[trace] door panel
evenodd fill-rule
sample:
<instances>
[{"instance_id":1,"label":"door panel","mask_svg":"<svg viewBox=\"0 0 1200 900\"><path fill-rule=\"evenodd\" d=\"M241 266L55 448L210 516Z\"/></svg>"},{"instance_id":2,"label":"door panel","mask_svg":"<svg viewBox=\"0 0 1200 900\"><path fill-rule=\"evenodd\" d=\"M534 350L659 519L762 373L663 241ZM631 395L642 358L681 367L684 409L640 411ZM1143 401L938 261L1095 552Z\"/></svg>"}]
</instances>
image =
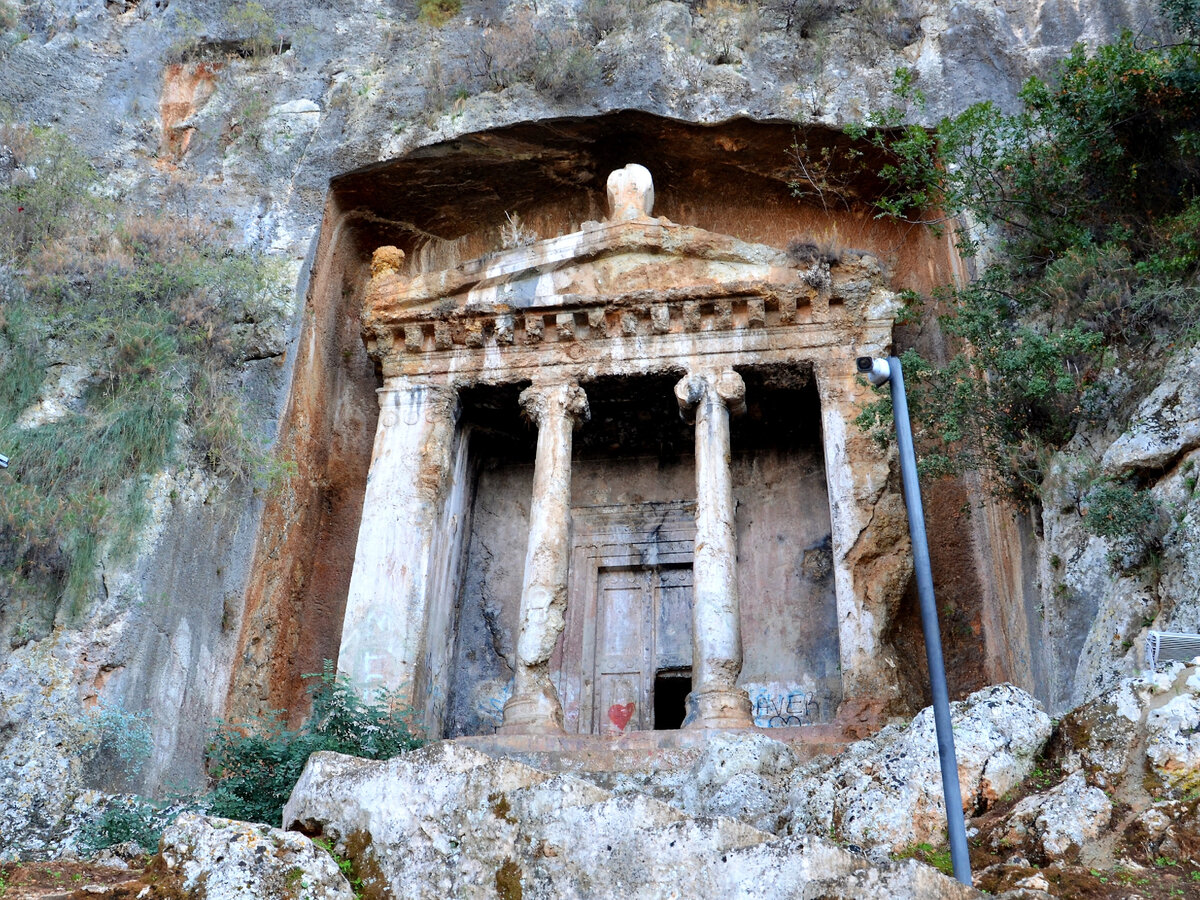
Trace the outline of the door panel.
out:
<instances>
[{"instance_id":1,"label":"door panel","mask_svg":"<svg viewBox=\"0 0 1200 900\"><path fill-rule=\"evenodd\" d=\"M650 585L649 572L617 569L602 569L598 572L595 693L593 733L607 734L643 729L646 706L645 673L649 663L648 621L645 613Z\"/></svg>"},{"instance_id":2,"label":"door panel","mask_svg":"<svg viewBox=\"0 0 1200 900\"><path fill-rule=\"evenodd\" d=\"M691 567L675 567L658 570L657 614L655 618L655 670L691 668L692 660L692 604L693 600L692 571Z\"/></svg>"},{"instance_id":3,"label":"door panel","mask_svg":"<svg viewBox=\"0 0 1200 900\"><path fill-rule=\"evenodd\" d=\"M602 568L597 571L597 609L595 634L592 716L592 734L611 734L653 728L655 673L661 670L687 670L692 664L692 572L690 566L664 568L630 569Z\"/></svg>"}]
</instances>

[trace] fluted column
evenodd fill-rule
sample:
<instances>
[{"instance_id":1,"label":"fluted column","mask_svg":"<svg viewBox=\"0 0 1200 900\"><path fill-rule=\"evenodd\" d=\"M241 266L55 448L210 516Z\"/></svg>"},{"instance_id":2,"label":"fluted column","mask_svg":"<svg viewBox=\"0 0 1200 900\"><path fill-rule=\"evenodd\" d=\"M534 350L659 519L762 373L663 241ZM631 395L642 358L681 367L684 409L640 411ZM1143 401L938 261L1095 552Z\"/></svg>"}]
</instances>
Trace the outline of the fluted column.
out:
<instances>
[{"instance_id":1,"label":"fluted column","mask_svg":"<svg viewBox=\"0 0 1200 900\"><path fill-rule=\"evenodd\" d=\"M362 692L380 688L400 693L405 701L413 703L424 657L432 568L439 543L439 515L453 479L452 459L459 408L455 389L404 377L392 377L378 392L380 410L345 612L338 667Z\"/></svg>"},{"instance_id":2,"label":"fluted column","mask_svg":"<svg viewBox=\"0 0 1200 900\"><path fill-rule=\"evenodd\" d=\"M688 698L685 727L749 727L753 722L747 693L736 686L742 663L742 649L736 561L737 552L730 452L730 414L743 411L745 388L742 378L731 369L719 372L693 373L676 384L675 392L684 415L695 418L695 451L697 490L696 534L693 562L693 650L692 691Z\"/></svg>"},{"instance_id":3,"label":"fluted column","mask_svg":"<svg viewBox=\"0 0 1200 900\"><path fill-rule=\"evenodd\" d=\"M516 649L513 694L505 706L501 733L541 733L563 730L562 706L549 676L549 661L565 621L569 551L571 460L573 429L590 415L585 392L575 383L530 386L521 394L520 402L527 415L537 423L538 433L529 533L520 606L519 633Z\"/></svg>"}]
</instances>

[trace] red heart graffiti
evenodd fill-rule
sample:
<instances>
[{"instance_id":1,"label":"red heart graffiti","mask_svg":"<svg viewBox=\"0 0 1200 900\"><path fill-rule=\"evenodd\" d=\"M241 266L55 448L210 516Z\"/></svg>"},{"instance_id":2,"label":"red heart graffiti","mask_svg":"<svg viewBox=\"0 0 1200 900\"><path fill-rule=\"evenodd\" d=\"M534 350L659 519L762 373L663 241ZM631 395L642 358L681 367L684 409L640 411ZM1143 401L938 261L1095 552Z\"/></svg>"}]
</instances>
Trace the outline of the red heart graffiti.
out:
<instances>
[{"instance_id":1,"label":"red heart graffiti","mask_svg":"<svg viewBox=\"0 0 1200 900\"><path fill-rule=\"evenodd\" d=\"M632 702L624 704L615 704L610 707L608 711L608 716L610 720L618 729L623 731L628 723L631 719L635 709L635 704Z\"/></svg>"}]
</instances>

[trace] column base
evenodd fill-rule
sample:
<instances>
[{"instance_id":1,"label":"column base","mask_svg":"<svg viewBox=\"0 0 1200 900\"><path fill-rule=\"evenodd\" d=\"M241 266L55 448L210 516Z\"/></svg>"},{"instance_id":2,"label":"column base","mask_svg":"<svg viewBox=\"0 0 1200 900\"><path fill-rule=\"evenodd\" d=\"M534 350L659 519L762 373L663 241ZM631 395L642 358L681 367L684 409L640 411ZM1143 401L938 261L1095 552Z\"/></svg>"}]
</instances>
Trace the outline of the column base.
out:
<instances>
[{"instance_id":1,"label":"column base","mask_svg":"<svg viewBox=\"0 0 1200 900\"><path fill-rule=\"evenodd\" d=\"M550 688L550 692L532 692L521 695L514 694L504 705L502 723L495 733L503 735L526 734L559 734L564 733L561 703Z\"/></svg>"},{"instance_id":2,"label":"column base","mask_svg":"<svg viewBox=\"0 0 1200 900\"><path fill-rule=\"evenodd\" d=\"M748 694L743 689L718 689L701 692L691 692L686 699L687 714L683 724L683 728L750 728L754 723Z\"/></svg>"}]
</instances>

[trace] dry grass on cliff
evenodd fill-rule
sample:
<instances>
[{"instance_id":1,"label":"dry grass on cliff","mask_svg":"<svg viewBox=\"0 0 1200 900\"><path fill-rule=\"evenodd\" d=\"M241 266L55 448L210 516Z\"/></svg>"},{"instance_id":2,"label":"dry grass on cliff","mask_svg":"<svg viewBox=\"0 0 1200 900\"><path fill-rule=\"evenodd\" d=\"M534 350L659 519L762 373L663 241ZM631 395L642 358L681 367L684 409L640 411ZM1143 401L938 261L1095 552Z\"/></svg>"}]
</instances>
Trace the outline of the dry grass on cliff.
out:
<instances>
[{"instance_id":1,"label":"dry grass on cliff","mask_svg":"<svg viewBox=\"0 0 1200 900\"><path fill-rule=\"evenodd\" d=\"M69 619L82 611L93 588L101 554L129 550L144 515L147 478L172 460L196 459L217 475L250 477L268 461L247 423L248 416L230 374L250 351L258 328L277 314L278 275L257 255L229 247L229 240L197 222L119 205L96 194L97 177L82 155L58 132L11 124L0 127L0 160L8 160L8 186L0 190L0 444L12 461L0 497L0 605L11 642L20 643L43 634L63 611Z\"/></svg>"}]
</instances>

